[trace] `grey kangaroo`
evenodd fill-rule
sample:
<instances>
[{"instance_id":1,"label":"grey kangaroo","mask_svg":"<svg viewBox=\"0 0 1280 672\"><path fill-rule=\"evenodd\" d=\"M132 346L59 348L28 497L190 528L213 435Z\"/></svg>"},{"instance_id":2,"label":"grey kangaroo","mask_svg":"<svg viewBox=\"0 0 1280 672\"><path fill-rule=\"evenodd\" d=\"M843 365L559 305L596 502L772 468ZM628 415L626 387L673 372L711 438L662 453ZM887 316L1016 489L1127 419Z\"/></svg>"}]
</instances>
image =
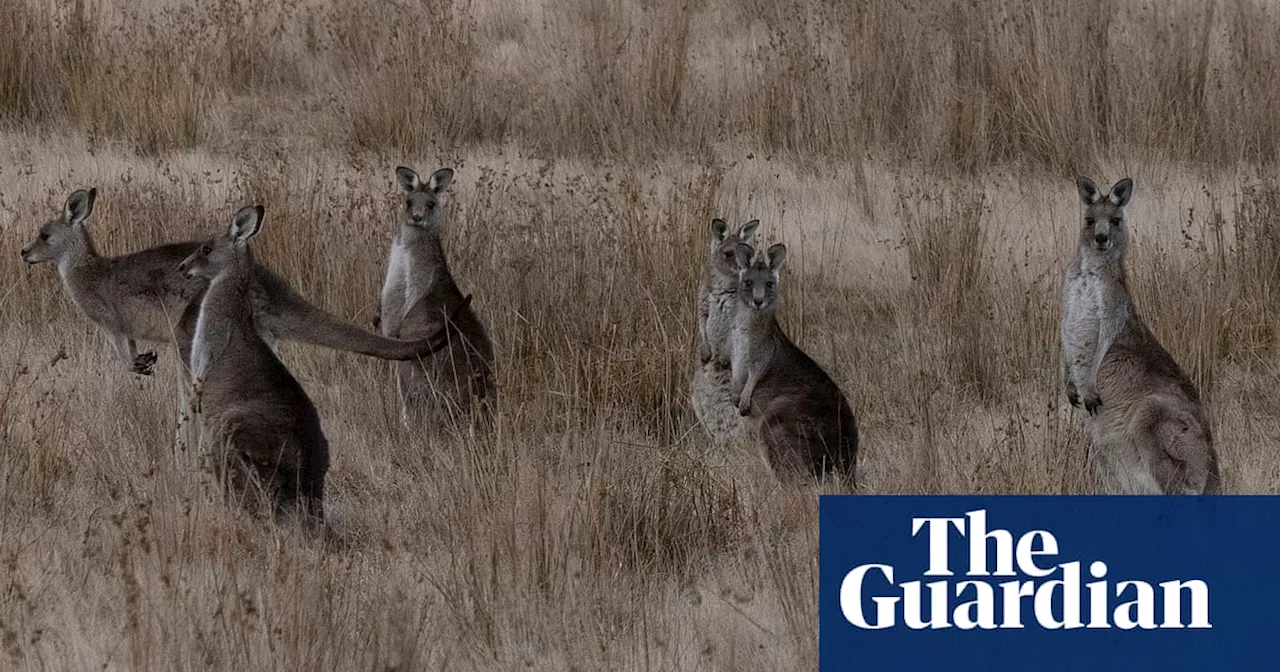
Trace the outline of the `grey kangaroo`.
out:
<instances>
[{"instance_id":1,"label":"grey kangaroo","mask_svg":"<svg viewBox=\"0 0 1280 672\"><path fill-rule=\"evenodd\" d=\"M74 303L111 338L136 373L149 374L156 359L155 352L138 352L136 341L174 342L186 364L201 294L209 281L198 277L185 278L177 270L178 264L201 246L199 242L173 243L117 257L99 256L87 226L96 198L96 189L73 191L59 216L44 223L35 241L22 249L22 257L28 264L55 263L60 277ZM434 344L428 339L401 341L371 333L314 307L297 294L284 279L260 265L253 266L251 298L261 334L273 348L277 340L298 341L393 360L413 359L431 351Z\"/></svg>"},{"instance_id":2,"label":"grey kangaroo","mask_svg":"<svg viewBox=\"0 0 1280 672\"><path fill-rule=\"evenodd\" d=\"M397 385L402 404L402 421L409 427L421 426L433 431L446 427L460 427L475 419L491 422L498 396L493 376L493 347L483 324L467 303L449 269L442 241L444 222L444 191L454 177L451 168L437 170L424 183L411 168L397 167L396 178L403 191L403 206L390 252L388 267L380 301L378 326L385 336L396 338L420 338L443 331L448 344L446 352L432 359L396 364Z\"/></svg>"},{"instance_id":3,"label":"grey kangaroo","mask_svg":"<svg viewBox=\"0 0 1280 672\"><path fill-rule=\"evenodd\" d=\"M227 234L212 238L192 252L178 267L183 276L210 281L202 297L191 349L191 373L195 383L202 428L214 459L214 467L226 493L240 501L251 512L261 514L273 503L277 514L297 509L316 520L323 521L324 480L329 464L329 449L317 412L304 390L261 337L254 316L253 294L256 283L256 266L248 242L260 229L264 212L261 205L238 210Z\"/></svg>"},{"instance_id":4,"label":"grey kangaroo","mask_svg":"<svg viewBox=\"0 0 1280 672\"><path fill-rule=\"evenodd\" d=\"M1211 430L1198 393L1191 381L1140 318L1127 287L1124 260L1128 245L1128 225L1124 209L1132 196L1133 180L1123 178L1105 195L1088 178L1079 178L1077 186L1085 207L1076 257L1065 273L1061 322L1062 362L1066 393L1071 404L1087 411L1099 469L1111 490L1123 494L1212 494L1220 491L1218 459L1212 441Z\"/></svg>"},{"instance_id":5,"label":"grey kangaroo","mask_svg":"<svg viewBox=\"0 0 1280 672\"><path fill-rule=\"evenodd\" d=\"M67 293L86 316L107 333L134 373L150 375L157 357L153 351L138 352L137 341L175 344L184 373L180 387L180 404L176 442L179 447L194 445L189 423L193 414L189 394L190 380L186 374L201 298L209 280L198 277L185 277L177 270L179 263L200 247L200 242L183 242L164 245L116 257L102 257L97 251L87 224L97 196L97 189L80 190L70 194L60 214L44 224L35 240L22 249L21 256L28 264L54 263ZM410 359L425 355L435 346L430 340L400 341L373 334L310 305L282 278L261 265L254 265L251 296L258 330L273 350L278 340L298 341L388 359Z\"/></svg>"},{"instance_id":6,"label":"grey kangaroo","mask_svg":"<svg viewBox=\"0 0 1280 672\"><path fill-rule=\"evenodd\" d=\"M690 401L695 414L712 439L718 443L726 443L743 436L743 422L734 405L731 382L729 337L738 303L737 295L738 275L736 252L738 244L752 242L760 220L750 220L733 232L723 219L714 219L712 223L707 269L698 292L698 366L690 386Z\"/></svg>"},{"instance_id":7,"label":"grey kangaroo","mask_svg":"<svg viewBox=\"0 0 1280 672\"><path fill-rule=\"evenodd\" d=\"M854 415L843 393L829 375L786 336L776 318L781 283L779 271L788 251L783 244L775 244L758 257L750 244L738 243L735 258L739 271L737 297L739 301L731 335L732 386L739 412L746 417L765 450L766 458L781 481L820 477L833 472L848 488L854 488L858 437Z\"/></svg>"}]
</instances>

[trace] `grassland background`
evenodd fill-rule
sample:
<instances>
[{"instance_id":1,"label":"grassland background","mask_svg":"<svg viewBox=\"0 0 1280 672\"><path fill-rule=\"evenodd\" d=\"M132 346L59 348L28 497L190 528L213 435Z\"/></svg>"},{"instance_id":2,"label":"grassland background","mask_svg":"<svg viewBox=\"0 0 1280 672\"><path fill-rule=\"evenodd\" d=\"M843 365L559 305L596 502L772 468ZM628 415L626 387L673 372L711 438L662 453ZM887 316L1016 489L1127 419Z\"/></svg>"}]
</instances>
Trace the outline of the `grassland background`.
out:
<instances>
[{"instance_id":1,"label":"grassland background","mask_svg":"<svg viewBox=\"0 0 1280 672\"><path fill-rule=\"evenodd\" d=\"M813 669L816 665L817 489L782 489L747 447L712 448L686 403L695 334L694 299L710 218L763 219L764 237L793 247L784 276L783 325L840 382L860 419L864 492L1071 493L1094 491L1086 437L1061 392L1056 356L1059 273L1073 253L1079 210L1072 177L1133 178L1131 281L1141 313L1198 384L1210 407L1228 492L1275 492L1280 481L1280 357L1280 179L1280 5L1249 0L1043 3L498 0L415 2L188 0L17 1L0 4L0 303L0 664L20 669ZM370 325L395 217L396 164L458 169L447 207L449 259L496 341L504 406L496 439L432 441L401 429L385 363L288 343L281 354L315 400L334 451L327 510L344 543L334 551L239 518L220 504L197 456L172 449L177 367L167 348L155 377L131 376L45 268L26 268L16 253L76 186L101 189L90 229L107 255L220 231L238 205L262 202L269 212L258 253L321 307Z\"/></svg>"}]
</instances>

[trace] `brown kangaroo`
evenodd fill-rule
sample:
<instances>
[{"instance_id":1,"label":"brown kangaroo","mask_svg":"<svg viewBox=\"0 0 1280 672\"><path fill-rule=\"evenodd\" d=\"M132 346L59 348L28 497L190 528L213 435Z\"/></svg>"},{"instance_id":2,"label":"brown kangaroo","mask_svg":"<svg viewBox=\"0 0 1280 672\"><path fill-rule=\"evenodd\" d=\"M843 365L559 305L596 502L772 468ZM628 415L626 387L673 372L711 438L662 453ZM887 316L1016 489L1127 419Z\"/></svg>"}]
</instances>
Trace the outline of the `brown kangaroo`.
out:
<instances>
[{"instance_id":1,"label":"brown kangaroo","mask_svg":"<svg viewBox=\"0 0 1280 672\"><path fill-rule=\"evenodd\" d=\"M776 319L781 284L779 270L786 256L786 246L777 243L757 257L750 244L738 243L735 257L739 272L737 296L739 301L731 335L732 383L738 409L765 448L766 458L777 476L784 481L819 477L832 472L849 488L854 488L858 439L855 418L843 393L829 375L787 337Z\"/></svg>"},{"instance_id":2,"label":"brown kangaroo","mask_svg":"<svg viewBox=\"0 0 1280 672\"><path fill-rule=\"evenodd\" d=\"M226 491L253 513L263 513L272 502L277 514L297 509L322 522L324 481L329 464L329 449L316 409L303 389L260 336L251 299L255 282L255 263L248 242L260 229L264 212L261 205L238 210L227 234L215 237L199 247L178 266L182 275L210 281L202 297L191 352L191 373L195 383L201 424L214 458L214 468Z\"/></svg>"}]
</instances>

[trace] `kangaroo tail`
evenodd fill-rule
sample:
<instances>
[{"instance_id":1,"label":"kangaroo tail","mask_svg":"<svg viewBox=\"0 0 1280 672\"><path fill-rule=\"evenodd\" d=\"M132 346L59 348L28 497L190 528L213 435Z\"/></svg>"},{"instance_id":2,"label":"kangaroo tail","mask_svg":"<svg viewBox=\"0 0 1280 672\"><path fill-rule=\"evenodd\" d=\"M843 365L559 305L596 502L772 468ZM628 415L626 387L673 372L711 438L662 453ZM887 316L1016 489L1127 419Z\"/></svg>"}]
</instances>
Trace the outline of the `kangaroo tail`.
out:
<instances>
[{"instance_id":1,"label":"kangaroo tail","mask_svg":"<svg viewBox=\"0 0 1280 672\"><path fill-rule=\"evenodd\" d=\"M266 270L258 275L269 301L266 307L257 313L263 327L279 339L299 342L391 360L408 360L431 354L444 347L443 339L436 337L414 341L403 341L382 336L365 330L352 323L337 317L307 302L282 279Z\"/></svg>"},{"instance_id":2,"label":"kangaroo tail","mask_svg":"<svg viewBox=\"0 0 1280 672\"><path fill-rule=\"evenodd\" d=\"M1143 454L1144 459L1161 489L1167 494L1211 494L1220 490L1220 481L1216 454L1207 428L1199 416L1186 408L1182 400L1158 396L1151 396L1142 400L1134 410L1127 429L1130 438Z\"/></svg>"}]
</instances>

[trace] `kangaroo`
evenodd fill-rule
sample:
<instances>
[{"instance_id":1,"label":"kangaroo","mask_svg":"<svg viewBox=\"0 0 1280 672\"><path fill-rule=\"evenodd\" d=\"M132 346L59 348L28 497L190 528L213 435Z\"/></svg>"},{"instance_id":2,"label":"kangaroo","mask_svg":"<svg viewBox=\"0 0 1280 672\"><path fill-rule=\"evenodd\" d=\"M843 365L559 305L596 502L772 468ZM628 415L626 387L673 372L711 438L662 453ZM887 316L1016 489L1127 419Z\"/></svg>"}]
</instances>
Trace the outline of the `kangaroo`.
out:
<instances>
[{"instance_id":1,"label":"kangaroo","mask_svg":"<svg viewBox=\"0 0 1280 672\"><path fill-rule=\"evenodd\" d=\"M831 471L849 488L854 488L858 437L855 419L846 398L831 377L787 337L776 319L781 285L779 271L786 256L786 247L779 242L758 257L750 244L738 243L734 258L739 271L737 297L738 303L730 336L731 352L732 391L739 414L749 417L749 424L765 449L766 458L780 480L793 481L802 478L819 478Z\"/></svg>"},{"instance_id":2,"label":"kangaroo","mask_svg":"<svg viewBox=\"0 0 1280 672\"><path fill-rule=\"evenodd\" d=\"M717 218L712 221L707 270L698 291L698 366L690 386L690 402L695 414L712 439L718 443L726 443L742 436L743 422L733 402L731 383L729 337L738 300L736 296L738 277L736 250L738 244L752 242L760 220L750 220L732 233L726 221Z\"/></svg>"},{"instance_id":3,"label":"kangaroo","mask_svg":"<svg viewBox=\"0 0 1280 672\"><path fill-rule=\"evenodd\" d=\"M1107 195L1102 194L1091 180L1081 177L1076 183L1085 207L1077 255L1065 272L1061 324L1061 353L1066 395L1070 403L1087 411L1100 471L1110 488L1119 494L1214 494L1220 491L1219 467L1209 425L1198 393L1190 380L1139 317L1127 286L1124 259L1129 243L1124 209L1132 196L1133 180L1126 178L1116 183Z\"/></svg>"},{"instance_id":4,"label":"kangaroo","mask_svg":"<svg viewBox=\"0 0 1280 672\"><path fill-rule=\"evenodd\" d=\"M97 196L96 188L72 192L59 216L43 224L37 239L22 249L21 256L28 264L55 263L61 280L76 305L107 334L126 359L132 372L150 375L157 357L154 351L138 352L137 341L160 343L175 342L185 365L199 305L198 299L208 283L201 277L184 278L176 269L181 262L200 247L200 242L173 243L117 257L99 256L87 226ZM284 279L259 264L254 266L251 298L261 335L274 348L277 340L298 341L388 359L413 359L431 351L434 344L428 339L407 342L386 338L341 320L307 303Z\"/></svg>"},{"instance_id":5,"label":"kangaroo","mask_svg":"<svg viewBox=\"0 0 1280 672\"><path fill-rule=\"evenodd\" d=\"M390 251L387 272L380 299L378 325L385 337L396 338L421 338L442 330L448 342L446 357L396 364L397 389L402 403L402 421L407 427L424 426L433 429L464 424L476 411L481 419L490 422L498 398L493 376L493 346L482 322L467 304L449 269L441 239L444 225L443 193L455 174L448 168L439 169L424 183L415 171L406 167L396 167L396 178L404 193L403 207Z\"/></svg>"},{"instance_id":6,"label":"kangaroo","mask_svg":"<svg viewBox=\"0 0 1280 672\"><path fill-rule=\"evenodd\" d=\"M249 511L260 514L273 499L277 514L296 509L322 522L324 480L329 464L329 445L323 433L317 411L303 389L261 337L255 318L253 296L257 278L253 255L248 242L261 228L264 210L260 205L241 209L235 215L227 234L210 239L181 262L178 269L184 277L207 279L209 283L202 297L192 345L190 364L199 402L201 426L212 447L215 471L225 491L239 499Z\"/></svg>"}]
</instances>

